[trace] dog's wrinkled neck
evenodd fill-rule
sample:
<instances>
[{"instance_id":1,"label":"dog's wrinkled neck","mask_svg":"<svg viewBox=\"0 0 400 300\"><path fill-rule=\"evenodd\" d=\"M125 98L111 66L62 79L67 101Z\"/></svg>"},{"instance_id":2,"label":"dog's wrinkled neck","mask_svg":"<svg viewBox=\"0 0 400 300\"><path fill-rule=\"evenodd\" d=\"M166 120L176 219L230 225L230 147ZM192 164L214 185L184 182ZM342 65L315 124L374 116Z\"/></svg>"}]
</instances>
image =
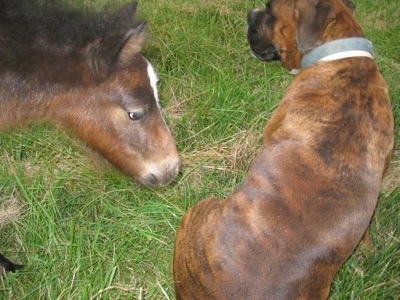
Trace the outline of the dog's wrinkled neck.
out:
<instances>
[{"instance_id":1,"label":"dog's wrinkled neck","mask_svg":"<svg viewBox=\"0 0 400 300\"><path fill-rule=\"evenodd\" d=\"M325 61L341 59L351 57L368 57L372 59L374 58L374 52L372 42L364 38L354 37L356 38L347 38L331 41L313 49L311 51L304 55L301 61L301 68L306 67L318 61Z\"/></svg>"}]
</instances>

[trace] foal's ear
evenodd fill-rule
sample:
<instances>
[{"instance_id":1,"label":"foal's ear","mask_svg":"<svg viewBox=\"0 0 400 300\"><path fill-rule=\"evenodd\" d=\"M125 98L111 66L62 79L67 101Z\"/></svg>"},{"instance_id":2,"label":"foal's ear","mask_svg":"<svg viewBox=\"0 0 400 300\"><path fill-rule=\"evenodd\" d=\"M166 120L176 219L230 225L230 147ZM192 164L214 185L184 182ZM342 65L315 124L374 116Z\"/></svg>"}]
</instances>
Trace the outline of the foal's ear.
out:
<instances>
[{"instance_id":1,"label":"foal's ear","mask_svg":"<svg viewBox=\"0 0 400 300\"><path fill-rule=\"evenodd\" d=\"M296 0L295 11L297 18L297 25L296 40L298 49L302 54L306 53L316 46L317 42L321 39L328 23L335 19L336 15L334 7L326 0Z\"/></svg>"},{"instance_id":2,"label":"foal's ear","mask_svg":"<svg viewBox=\"0 0 400 300\"><path fill-rule=\"evenodd\" d=\"M146 23L142 22L137 26L135 28L131 29L126 33L124 38L125 40L121 49L119 53L118 59L118 63L121 65L128 63L136 53L140 52L142 45L146 35Z\"/></svg>"},{"instance_id":3,"label":"foal's ear","mask_svg":"<svg viewBox=\"0 0 400 300\"><path fill-rule=\"evenodd\" d=\"M145 22L144 22L127 31L125 34L119 34L117 33L113 36L108 36L105 38L98 39L90 43L83 48L83 53L86 65L90 73L97 78L101 79L105 77L117 66L123 66L129 62L135 54L139 52L141 49L142 44L145 37Z\"/></svg>"},{"instance_id":4,"label":"foal's ear","mask_svg":"<svg viewBox=\"0 0 400 300\"><path fill-rule=\"evenodd\" d=\"M135 27L132 27L132 21L135 17L137 9L137 2L132 2L132 3L125 5L114 14L113 19L118 21L122 24L119 26L125 26L127 31L121 38L121 42L119 51L117 59L118 63L123 65L131 60L132 57L141 50L141 47L145 38L146 24L144 21L136 23Z\"/></svg>"}]
</instances>

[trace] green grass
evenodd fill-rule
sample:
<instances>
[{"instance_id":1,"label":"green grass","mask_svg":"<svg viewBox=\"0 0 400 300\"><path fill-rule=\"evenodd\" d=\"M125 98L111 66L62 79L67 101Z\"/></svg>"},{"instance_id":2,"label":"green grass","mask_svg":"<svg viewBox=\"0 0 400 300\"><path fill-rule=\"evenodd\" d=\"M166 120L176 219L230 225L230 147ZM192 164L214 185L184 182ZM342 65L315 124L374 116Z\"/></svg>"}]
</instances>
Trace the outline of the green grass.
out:
<instances>
[{"instance_id":1,"label":"green grass","mask_svg":"<svg viewBox=\"0 0 400 300\"><path fill-rule=\"evenodd\" d=\"M49 126L37 126L0 133L0 205L10 198L16 198L22 206L21 216L1 229L0 251L11 259L25 264L24 270L0 280L0 299L174 299L170 268L176 229L183 213L196 202L211 194L224 197L236 189L261 144L262 130L292 78L278 63L264 64L251 57L245 37L245 24L247 12L254 7L264 7L263 1L224 0L220 1L147 0L140 3L139 15L148 20L149 39L144 51L158 71L160 79L160 97L172 132L176 139L183 161L182 173L173 186L161 189L150 189L139 185L115 171L72 137ZM375 215L371 223L371 232L376 252L363 256L354 254L343 266L332 284L331 299L397 299L400 294L400 73L400 13L397 0L357 1L358 7L356 13L368 37L375 45L378 65L389 85L396 122L396 144L392 167L385 182ZM127 1L89 0L75 0L80 5L103 7L110 3L121 4Z\"/></svg>"}]
</instances>

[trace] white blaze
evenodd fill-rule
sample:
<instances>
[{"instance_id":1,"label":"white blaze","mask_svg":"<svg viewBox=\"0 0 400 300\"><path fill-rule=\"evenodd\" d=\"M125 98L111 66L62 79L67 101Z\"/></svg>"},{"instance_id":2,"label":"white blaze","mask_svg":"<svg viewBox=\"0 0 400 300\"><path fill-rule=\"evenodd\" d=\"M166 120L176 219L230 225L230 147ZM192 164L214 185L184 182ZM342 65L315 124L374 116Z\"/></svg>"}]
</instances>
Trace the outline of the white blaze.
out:
<instances>
[{"instance_id":1,"label":"white blaze","mask_svg":"<svg viewBox=\"0 0 400 300\"><path fill-rule=\"evenodd\" d=\"M158 77L153 67L150 63L151 62L147 61L148 65L147 66L147 71L150 81L151 86L153 90L154 95L158 105L159 105L158 91L157 88Z\"/></svg>"}]
</instances>

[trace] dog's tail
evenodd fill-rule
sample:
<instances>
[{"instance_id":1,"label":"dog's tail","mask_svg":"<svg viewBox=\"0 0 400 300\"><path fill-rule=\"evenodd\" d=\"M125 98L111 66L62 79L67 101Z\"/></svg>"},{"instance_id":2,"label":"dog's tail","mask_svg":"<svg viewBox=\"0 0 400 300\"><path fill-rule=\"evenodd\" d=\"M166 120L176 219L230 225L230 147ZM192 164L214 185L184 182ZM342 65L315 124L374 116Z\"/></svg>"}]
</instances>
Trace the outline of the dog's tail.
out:
<instances>
[{"instance_id":1,"label":"dog's tail","mask_svg":"<svg viewBox=\"0 0 400 300\"><path fill-rule=\"evenodd\" d=\"M1 254L0 255L0 277L2 277L7 272L14 272L18 270L23 268L23 265L14 263L9 260Z\"/></svg>"},{"instance_id":2,"label":"dog's tail","mask_svg":"<svg viewBox=\"0 0 400 300\"><path fill-rule=\"evenodd\" d=\"M0 232L2 227L2 226L17 218L20 214L21 210L21 205L17 199L12 197L8 200L4 201L0 206ZM20 269L24 266L22 265L13 263L1 254L0 255L0 278L7 272L14 272Z\"/></svg>"}]
</instances>

